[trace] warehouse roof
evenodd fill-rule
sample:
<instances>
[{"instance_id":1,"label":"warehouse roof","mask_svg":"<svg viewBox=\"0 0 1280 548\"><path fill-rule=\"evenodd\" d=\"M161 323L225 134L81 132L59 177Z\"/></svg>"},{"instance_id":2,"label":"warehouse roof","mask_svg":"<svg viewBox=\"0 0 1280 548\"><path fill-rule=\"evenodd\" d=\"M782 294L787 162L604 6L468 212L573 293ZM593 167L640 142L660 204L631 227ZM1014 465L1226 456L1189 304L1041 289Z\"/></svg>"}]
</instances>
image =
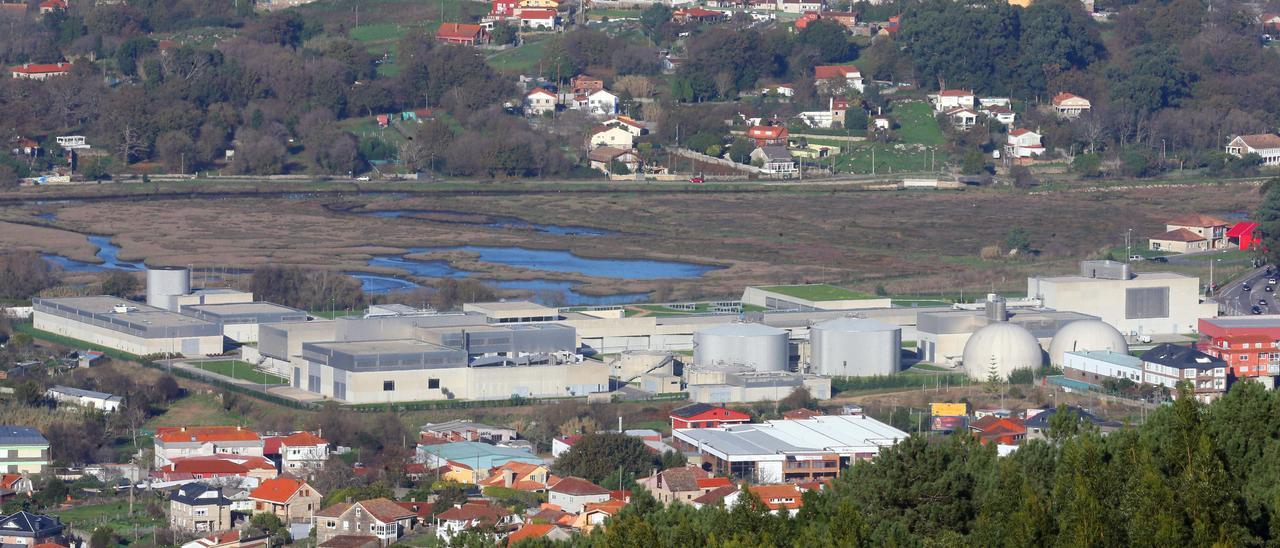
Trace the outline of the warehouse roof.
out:
<instances>
[{"instance_id":1,"label":"warehouse roof","mask_svg":"<svg viewBox=\"0 0 1280 548\"><path fill-rule=\"evenodd\" d=\"M49 441L36 429L31 427L0 425L0 445L47 445Z\"/></svg>"},{"instance_id":2,"label":"warehouse roof","mask_svg":"<svg viewBox=\"0 0 1280 548\"><path fill-rule=\"evenodd\" d=\"M444 350L455 350L448 347L413 339L390 339L392 340L337 342L325 342L307 343L311 346L332 351L355 355L367 355Z\"/></svg>"},{"instance_id":3,"label":"warehouse roof","mask_svg":"<svg viewBox=\"0 0 1280 548\"><path fill-rule=\"evenodd\" d=\"M779 420L756 424L746 424L717 429L678 429L673 432L674 436L723 458L775 455L800 452L830 452L847 453L877 451L881 447L891 445L907 437L905 432L884 423L862 416L832 415L800 420Z\"/></svg>"},{"instance_id":4,"label":"warehouse roof","mask_svg":"<svg viewBox=\"0 0 1280 548\"><path fill-rule=\"evenodd\" d=\"M107 401L122 401L122 398L108 393L81 389L59 385L56 385L48 390L50 391L63 394L70 396L99 399Z\"/></svg>"},{"instance_id":5,"label":"warehouse roof","mask_svg":"<svg viewBox=\"0 0 1280 548\"><path fill-rule=\"evenodd\" d=\"M419 446L419 451L427 453L441 459L461 463L476 469L490 469L511 461L525 462L532 464L543 464L543 460L526 450L494 446L485 443L465 441L427 446Z\"/></svg>"},{"instance_id":6,"label":"warehouse roof","mask_svg":"<svg viewBox=\"0 0 1280 548\"><path fill-rule=\"evenodd\" d=\"M1067 352L1067 354L1082 356L1117 365L1136 368L1141 368L1143 363L1141 359L1132 355L1108 350L1103 350L1099 351L1077 351Z\"/></svg>"},{"instance_id":7,"label":"warehouse roof","mask_svg":"<svg viewBox=\"0 0 1280 548\"><path fill-rule=\"evenodd\" d=\"M37 311L78 320L99 324L110 329L141 331L163 336L163 332L156 333L156 329L193 328L216 328L217 326L207 321L121 298L103 295L97 296L51 298L40 298L32 299ZM181 336L184 334L174 333L169 336Z\"/></svg>"},{"instance_id":8,"label":"warehouse roof","mask_svg":"<svg viewBox=\"0 0 1280 548\"><path fill-rule=\"evenodd\" d=\"M257 301L256 302L217 304L192 305L184 306L183 311L192 316L211 321L225 323L275 323L283 321L301 321L306 319L307 315L305 311L269 302Z\"/></svg>"},{"instance_id":9,"label":"warehouse roof","mask_svg":"<svg viewBox=\"0 0 1280 548\"><path fill-rule=\"evenodd\" d=\"M1280 328L1280 315L1262 315L1260 316L1231 317L1203 318L1199 322L1210 324L1223 328Z\"/></svg>"}]
</instances>

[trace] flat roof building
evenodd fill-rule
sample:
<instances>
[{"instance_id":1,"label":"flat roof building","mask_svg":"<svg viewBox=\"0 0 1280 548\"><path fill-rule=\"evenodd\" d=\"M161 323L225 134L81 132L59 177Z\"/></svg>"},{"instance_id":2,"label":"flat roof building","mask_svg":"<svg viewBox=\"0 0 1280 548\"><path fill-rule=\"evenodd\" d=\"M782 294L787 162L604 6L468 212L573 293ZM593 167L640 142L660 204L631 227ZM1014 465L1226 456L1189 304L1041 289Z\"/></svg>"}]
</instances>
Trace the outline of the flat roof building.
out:
<instances>
[{"instance_id":1,"label":"flat roof building","mask_svg":"<svg viewBox=\"0 0 1280 548\"><path fill-rule=\"evenodd\" d=\"M996 321L986 310L945 310L919 313L917 324L917 353L922 361L940 364L952 364L963 358L965 344L976 331ZM1063 326L1078 320L1096 320L1096 317L1076 312L1038 308L1019 308L1006 311L1004 320L1027 330L1037 339L1043 349L1047 350L1054 336Z\"/></svg>"},{"instance_id":2,"label":"flat roof building","mask_svg":"<svg viewBox=\"0 0 1280 548\"><path fill-rule=\"evenodd\" d=\"M165 353L178 353L188 356L219 354L223 351L223 336L221 328L216 323L111 296L85 296L87 297L33 298L33 319L35 328L72 338L138 355Z\"/></svg>"},{"instance_id":3,"label":"flat roof building","mask_svg":"<svg viewBox=\"0 0 1280 548\"><path fill-rule=\"evenodd\" d=\"M500 302L468 303L463 305L463 311L482 314L488 319L489 323L520 323L554 321L561 317L558 309L527 301L504 301Z\"/></svg>"},{"instance_id":4,"label":"flat roof building","mask_svg":"<svg viewBox=\"0 0 1280 548\"><path fill-rule=\"evenodd\" d=\"M843 310L885 308L891 307L891 300L887 297L880 297L826 284L803 284L799 285L751 286L745 289L742 298L742 304L757 306L770 310L810 311L815 310Z\"/></svg>"},{"instance_id":5,"label":"flat roof building","mask_svg":"<svg viewBox=\"0 0 1280 548\"><path fill-rule=\"evenodd\" d=\"M1125 265L1112 261L1082 261L1080 275L1028 278L1027 296L1040 298L1044 307L1092 315L1113 326L1126 335L1183 333L1197 331L1199 318L1217 317L1217 303L1201 301L1200 282L1198 278L1170 272L1132 273Z\"/></svg>"},{"instance_id":6,"label":"flat roof building","mask_svg":"<svg viewBox=\"0 0 1280 548\"><path fill-rule=\"evenodd\" d=\"M220 325L225 336L239 342L255 342L259 341L260 325L265 324L286 322L307 321L308 315L305 311L268 302L257 301L240 303L186 305L181 308L183 314Z\"/></svg>"}]
</instances>

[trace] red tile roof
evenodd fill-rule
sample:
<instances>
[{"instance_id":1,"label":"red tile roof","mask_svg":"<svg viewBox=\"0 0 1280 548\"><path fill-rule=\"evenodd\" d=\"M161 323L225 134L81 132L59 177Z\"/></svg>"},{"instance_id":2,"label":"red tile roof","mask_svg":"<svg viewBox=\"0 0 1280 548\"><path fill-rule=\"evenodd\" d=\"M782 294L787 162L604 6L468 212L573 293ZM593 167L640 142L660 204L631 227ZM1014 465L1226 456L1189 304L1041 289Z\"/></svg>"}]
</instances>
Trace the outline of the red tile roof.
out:
<instances>
[{"instance_id":1,"label":"red tile roof","mask_svg":"<svg viewBox=\"0 0 1280 548\"><path fill-rule=\"evenodd\" d=\"M24 477L20 474L3 474L0 478L0 488L8 489L12 489L17 482Z\"/></svg>"},{"instance_id":2,"label":"red tile roof","mask_svg":"<svg viewBox=\"0 0 1280 548\"><path fill-rule=\"evenodd\" d=\"M1166 221L1166 225L1182 226L1203 227L1225 226L1229 224L1228 222L1212 216L1200 214L1188 214L1186 215L1180 215Z\"/></svg>"},{"instance_id":3,"label":"red tile roof","mask_svg":"<svg viewBox=\"0 0 1280 548\"><path fill-rule=\"evenodd\" d=\"M291 497L306 484L303 482L290 478L280 477L263 481L258 487L251 491L250 498L254 499L267 501L280 504L286 504Z\"/></svg>"},{"instance_id":4,"label":"red tile roof","mask_svg":"<svg viewBox=\"0 0 1280 548\"><path fill-rule=\"evenodd\" d=\"M520 11L519 18L522 19L554 19L557 15L557 11L548 9L524 9Z\"/></svg>"},{"instance_id":5,"label":"red tile roof","mask_svg":"<svg viewBox=\"0 0 1280 548\"><path fill-rule=\"evenodd\" d=\"M282 444L287 447L292 446L296 447L303 446L309 446L328 445L327 440L307 431L295 433L285 437Z\"/></svg>"},{"instance_id":6,"label":"red tile roof","mask_svg":"<svg viewBox=\"0 0 1280 548\"><path fill-rule=\"evenodd\" d=\"M29 63L12 67L9 71L25 74L49 74L69 72L73 64L64 62L60 62L55 64L39 64Z\"/></svg>"},{"instance_id":7,"label":"red tile roof","mask_svg":"<svg viewBox=\"0 0 1280 548\"><path fill-rule=\"evenodd\" d=\"M939 92L939 96L956 97L960 97L971 96L975 94L970 90L946 89Z\"/></svg>"},{"instance_id":8,"label":"red tile roof","mask_svg":"<svg viewBox=\"0 0 1280 548\"><path fill-rule=\"evenodd\" d=\"M553 525L549 524L527 524L507 537L507 541L509 545L513 545L523 540L540 538L544 537L557 527Z\"/></svg>"},{"instance_id":9,"label":"red tile roof","mask_svg":"<svg viewBox=\"0 0 1280 548\"><path fill-rule=\"evenodd\" d=\"M802 505L802 493L796 486L789 484L777 484L775 485L759 485L749 487L750 492L754 494L771 510L790 509L799 509Z\"/></svg>"},{"instance_id":10,"label":"red tile roof","mask_svg":"<svg viewBox=\"0 0 1280 548\"><path fill-rule=\"evenodd\" d=\"M1205 238L1194 232L1184 228L1179 228L1151 238L1155 240L1186 242L1191 242L1204 241Z\"/></svg>"},{"instance_id":11,"label":"red tile roof","mask_svg":"<svg viewBox=\"0 0 1280 548\"><path fill-rule=\"evenodd\" d=\"M432 517L434 505L432 503L407 501L396 501L396 504L407 510L416 514L419 519L429 519Z\"/></svg>"},{"instance_id":12,"label":"red tile roof","mask_svg":"<svg viewBox=\"0 0 1280 548\"><path fill-rule=\"evenodd\" d=\"M312 515L320 517L338 518L354 505L351 503L342 502L344 503L336 503L330 506L317 511Z\"/></svg>"},{"instance_id":13,"label":"red tile roof","mask_svg":"<svg viewBox=\"0 0 1280 548\"><path fill-rule=\"evenodd\" d=\"M1074 94L1067 92L1061 92L1054 96L1052 100L1052 104L1057 105L1069 100L1074 99L1083 99L1083 98Z\"/></svg>"},{"instance_id":14,"label":"red tile roof","mask_svg":"<svg viewBox=\"0 0 1280 548\"><path fill-rule=\"evenodd\" d=\"M860 75L860 71L856 66L850 65L821 65L815 67L814 79L818 80L841 79L846 78L848 73L855 73Z\"/></svg>"},{"instance_id":15,"label":"red tile roof","mask_svg":"<svg viewBox=\"0 0 1280 548\"><path fill-rule=\"evenodd\" d=\"M473 24L451 23L442 23L437 31L436 36L440 38L463 40L469 40L476 39L483 29L480 25Z\"/></svg>"},{"instance_id":16,"label":"red tile roof","mask_svg":"<svg viewBox=\"0 0 1280 548\"><path fill-rule=\"evenodd\" d=\"M788 135L787 128L780 126L751 126L747 132L747 136L751 138L762 139L779 139L784 138ZM672 415L678 417L691 418L696 415L678 415L673 412Z\"/></svg>"},{"instance_id":17,"label":"red tile roof","mask_svg":"<svg viewBox=\"0 0 1280 548\"><path fill-rule=\"evenodd\" d=\"M733 484L726 486L718 487L698 497L694 498L691 502L702 504L714 504L723 500L728 495L737 491L739 489Z\"/></svg>"},{"instance_id":18,"label":"red tile roof","mask_svg":"<svg viewBox=\"0 0 1280 548\"><path fill-rule=\"evenodd\" d=\"M199 443L224 441L256 441L262 439L257 432L237 426L198 426L196 427L159 427L156 431L156 439L169 443L182 442L199 442Z\"/></svg>"},{"instance_id":19,"label":"red tile roof","mask_svg":"<svg viewBox=\"0 0 1280 548\"><path fill-rule=\"evenodd\" d=\"M563 479L555 484L550 490L575 496L598 495L609 495L610 491L585 479L571 476Z\"/></svg>"},{"instance_id":20,"label":"red tile roof","mask_svg":"<svg viewBox=\"0 0 1280 548\"><path fill-rule=\"evenodd\" d=\"M363 508L373 517L384 523L389 523L397 520L415 517L417 514L409 510L386 498L377 498L363 501L357 503Z\"/></svg>"},{"instance_id":21,"label":"red tile roof","mask_svg":"<svg viewBox=\"0 0 1280 548\"><path fill-rule=\"evenodd\" d=\"M714 477L710 478L696 479L697 485L700 489L714 489L727 486L732 486L733 484L729 478L721 477Z\"/></svg>"},{"instance_id":22,"label":"red tile roof","mask_svg":"<svg viewBox=\"0 0 1280 548\"><path fill-rule=\"evenodd\" d=\"M675 11L673 15L681 17L693 17L698 18L722 16L722 12L707 9L699 7L693 7Z\"/></svg>"},{"instance_id":23,"label":"red tile roof","mask_svg":"<svg viewBox=\"0 0 1280 548\"><path fill-rule=\"evenodd\" d=\"M66 0L44 0L39 3L39 8L43 10L54 9L59 9L66 10L68 7Z\"/></svg>"},{"instance_id":24,"label":"red tile roof","mask_svg":"<svg viewBox=\"0 0 1280 548\"><path fill-rule=\"evenodd\" d=\"M1031 132L1030 130L1023 128L1019 128L1013 130L1009 132L1009 136L1014 137L1018 137Z\"/></svg>"},{"instance_id":25,"label":"red tile roof","mask_svg":"<svg viewBox=\"0 0 1280 548\"><path fill-rule=\"evenodd\" d=\"M275 470L275 465L263 457L232 455L217 455L215 456L202 456L178 458L172 460L171 464L162 468L158 471L164 473L215 474L224 474L239 475L246 474L253 470Z\"/></svg>"},{"instance_id":26,"label":"red tile roof","mask_svg":"<svg viewBox=\"0 0 1280 548\"><path fill-rule=\"evenodd\" d=\"M284 438L279 436L263 437L264 447L263 449L264 455L277 455L281 454L281 445Z\"/></svg>"},{"instance_id":27,"label":"red tile roof","mask_svg":"<svg viewBox=\"0 0 1280 548\"><path fill-rule=\"evenodd\" d=\"M1255 149L1271 149L1280 148L1280 136L1272 134L1256 134L1254 135L1242 135L1238 137L1248 146Z\"/></svg>"}]
</instances>

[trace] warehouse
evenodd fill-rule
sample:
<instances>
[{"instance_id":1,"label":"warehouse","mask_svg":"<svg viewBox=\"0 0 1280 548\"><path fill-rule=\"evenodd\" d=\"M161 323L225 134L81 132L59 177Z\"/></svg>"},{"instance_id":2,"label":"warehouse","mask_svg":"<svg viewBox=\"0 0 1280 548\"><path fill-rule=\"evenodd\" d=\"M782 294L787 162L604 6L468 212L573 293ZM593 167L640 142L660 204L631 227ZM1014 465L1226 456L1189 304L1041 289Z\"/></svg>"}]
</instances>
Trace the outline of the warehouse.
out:
<instances>
[{"instance_id":1,"label":"warehouse","mask_svg":"<svg viewBox=\"0 0 1280 548\"><path fill-rule=\"evenodd\" d=\"M1128 264L1111 261L1082 261L1079 275L1051 277L1028 277L1027 296L1040 298L1044 307L1092 315L1115 327L1125 335L1168 334L1196 332L1199 318L1217 317L1217 303L1201 301L1199 278L1169 272L1133 273Z\"/></svg>"},{"instance_id":2,"label":"warehouse","mask_svg":"<svg viewBox=\"0 0 1280 548\"><path fill-rule=\"evenodd\" d=\"M214 323L147 305L109 296L88 296L57 298L33 298L34 328L137 355L165 353L179 353L190 358L223 353L223 340L222 329Z\"/></svg>"},{"instance_id":3,"label":"warehouse","mask_svg":"<svg viewBox=\"0 0 1280 548\"><path fill-rule=\"evenodd\" d=\"M690 401L705 403L745 403L767 401L777 401L785 398L800 388L804 388L816 399L825 400L831 397L831 378L781 371L757 371L742 367L726 366L722 367L691 367L687 369L691 379L686 388ZM718 382L705 382L712 379Z\"/></svg>"},{"instance_id":4,"label":"warehouse","mask_svg":"<svg viewBox=\"0 0 1280 548\"><path fill-rule=\"evenodd\" d=\"M273 323L306 321L309 315L304 311L272 303L259 301L243 303L186 305L181 308L183 314L214 323L221 327L224 336L241 343L258 341L261 324Z\"/></svg>"},{"instance_id":5,"label":"warehouse","mask_svg":"<svg viewBox=\"0 0 1280 548\"><path fill-rule=\"evenodd\" d=\"M786 481L809 481L836 476L855 461L873 458L882 450L907 438L907 433L882 422L860 415L833 415L797 420L779 420L717 428L673 429L673 442L677 447L699 455L699 461L715 475L739 478L759 483L778 483Z\"/></svg>"}]
</instances>

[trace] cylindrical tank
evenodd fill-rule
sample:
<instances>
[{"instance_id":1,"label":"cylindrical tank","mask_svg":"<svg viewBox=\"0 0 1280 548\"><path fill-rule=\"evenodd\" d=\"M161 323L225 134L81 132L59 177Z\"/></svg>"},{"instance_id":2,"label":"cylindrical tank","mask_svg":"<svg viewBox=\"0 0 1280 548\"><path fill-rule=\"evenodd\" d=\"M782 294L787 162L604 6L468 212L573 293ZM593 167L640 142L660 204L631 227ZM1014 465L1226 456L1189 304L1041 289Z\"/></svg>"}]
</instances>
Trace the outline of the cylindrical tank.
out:
<instances>
[{"instance_id":1,"label":"cylindrical tank","mask_svg":"<svg viewBox=\"0 0 1280 548\"><path fill-rule=\"evenodd\" d=\"M789 363L789 333L785 330L755 323L729 323L701 330L694 333L694 362L698 365L740 365L750 367L757 371L787 371Z\"/></svg>"},{"instance_id":2,"label":"cylindrical tank","mask_svg":"<svg viewBox=\"0 0 1280 548\"><path fill-rule=\"evenodd\" d=\"M177 297L190 293L190 274L188 269L179 267L148 267L146 273L146 304L175 312L178 310Z\"/></svg>"},{"instance_id":3,"label":"cylindrical tank","mask_svg":"<svg viewBox=\"0 0 1280 548\"><path fill-rule=\"evenodd\" d=\"M989 322L1002 322L1008 320L1007 311L1007 304L1005 298L997 294L988 294L986 302L986 314Z\"/></svg>"},{"instance_id":4,"label":"cylindrical tank","mask_svg":"<svg viewBox=\"0 0 1280 548\"><path fill-rule=\"evenodd\" d=\"M812 371L819 375L830 376L873 376L892 375L899 371L901 364L901 327L874 320L862 318L847 317L833 319L813 325L810 329Z\"/></svg>"}]
</instances>

